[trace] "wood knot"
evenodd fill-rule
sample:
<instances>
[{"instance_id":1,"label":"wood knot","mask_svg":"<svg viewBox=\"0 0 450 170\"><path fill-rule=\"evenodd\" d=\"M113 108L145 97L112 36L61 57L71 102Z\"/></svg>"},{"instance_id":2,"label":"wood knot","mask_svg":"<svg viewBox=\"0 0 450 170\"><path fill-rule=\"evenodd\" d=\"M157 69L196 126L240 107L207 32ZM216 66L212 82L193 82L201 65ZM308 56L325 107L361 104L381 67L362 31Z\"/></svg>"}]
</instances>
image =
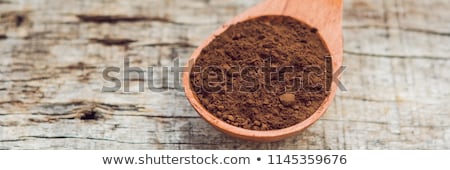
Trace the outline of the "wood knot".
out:
<instances>
[{"instance_id":1,"label":"wood knot","mask_svg":"<svg viewBox=\"0 0 450 170\"><path fill-rule=\"evenodd\" d=\"M82 120L97 120L102 119L108 117L111 113L111 109L108 107L100 105L94 104L90 104L92 105L89 105L74 109L73 111L74 113L73 118L79 119Z\"/></svg>"}]
</instances>

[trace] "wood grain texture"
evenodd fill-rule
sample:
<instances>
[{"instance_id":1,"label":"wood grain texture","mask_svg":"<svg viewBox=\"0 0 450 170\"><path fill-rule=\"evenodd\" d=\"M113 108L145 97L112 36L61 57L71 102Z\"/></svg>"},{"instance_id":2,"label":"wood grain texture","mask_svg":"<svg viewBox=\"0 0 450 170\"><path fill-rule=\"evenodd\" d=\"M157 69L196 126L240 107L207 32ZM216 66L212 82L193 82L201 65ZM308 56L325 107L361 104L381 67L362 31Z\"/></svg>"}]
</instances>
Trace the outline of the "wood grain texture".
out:
<instances>
[{"instance_id":1,"label":"wood grain texture","mask_svg":"<svg viewBox=\"0 0 450 170\"><path fill-rule=\"evenodd\" d=\"M299 135L280 142L268 143L254 143L231 138L215 130L196 114L187 101L182 90L174 87L173 77L161 76L159 68L173 65L173 59L179 56L183 66L195 47L224 22L259 2L258 0L173 0L161 1L157 0L59 1L30 0L26 1L7 0L0 3L0 149L450 149L450 75L447 70L450 66L450 4L445 0L414 1L410 0L344 0L344 65L348 66L341 79L348 91L338 91L335 100L323 117L312 126ZM149 91L137 92L139 81L136 76L131 78L131 93L120 92L101 92L102 87L111 85L101 77L103 69L110 66L123 67L124 56L128 57L132 67L155 67L156 84L165 77L169 80L168 89L163 92Z\"/></svg>"}]
</instances>

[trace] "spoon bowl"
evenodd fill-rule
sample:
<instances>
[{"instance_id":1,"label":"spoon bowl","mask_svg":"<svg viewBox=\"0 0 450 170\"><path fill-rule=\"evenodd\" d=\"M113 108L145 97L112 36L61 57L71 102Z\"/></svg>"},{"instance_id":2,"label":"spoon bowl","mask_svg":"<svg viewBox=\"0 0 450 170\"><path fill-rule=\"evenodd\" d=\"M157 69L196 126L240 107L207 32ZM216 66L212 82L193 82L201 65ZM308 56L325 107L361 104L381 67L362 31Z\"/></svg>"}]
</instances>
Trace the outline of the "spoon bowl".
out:
<instances>
[{"instance_id":1,"label":"spoon bowl","mask_svg":"<svg viewBox=\"0 0 450 170\"><path fill-rule=\"evenodd\" d=\"M337 71L342 64L343 47L342 32L342 0L266 0L232 19L217 30L202 43L194 52L190 58L189 62L183 76L183 84L186 96L193 107L199 114L203 118L209 123L219 130L225 133L235 137L248 140L264 142L277 141L295 135L314 123L322 116L334 98L338 86L334 83L331 84L329 94L317 110L307 119L297 124L283 129L262 131L240 128L229 124L216 117L211 113L202 105L191 87L190 80L190 72L196 60L200 54L203 48L207 46L216 36L221 34L232 25L251 19L263 16L289 16L317 29L319 34L322 38L331 55L332 61L332 67L333 73Z\"/></svg>"}]
</instances>

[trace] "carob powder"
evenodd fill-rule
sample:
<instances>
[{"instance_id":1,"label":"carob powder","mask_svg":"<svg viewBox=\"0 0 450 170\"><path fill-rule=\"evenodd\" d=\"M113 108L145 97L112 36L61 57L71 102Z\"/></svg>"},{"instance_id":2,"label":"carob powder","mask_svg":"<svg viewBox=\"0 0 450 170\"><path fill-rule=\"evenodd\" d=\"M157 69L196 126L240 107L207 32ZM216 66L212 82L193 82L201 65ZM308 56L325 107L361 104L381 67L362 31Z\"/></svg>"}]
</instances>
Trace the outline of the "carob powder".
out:
<instances>
[{"instance_id":1,"label":"carob powder","mask_svg":"<svg viewBox=\"0 0 450 170\"><path fill-rule=\"evenodd\" d=\"M203 106L218 118L232 125L246 129L259 130L271 130L285 128L296 124L308 118L316 111L327 96L332 76L331 70L331 60L329 52L318 33L316 28L311 27L295 19L285 16L263 16L232 25L224 32L213 39L201 52L193 66L190 76L191 87Z\"/></svg>"}]
</instances>

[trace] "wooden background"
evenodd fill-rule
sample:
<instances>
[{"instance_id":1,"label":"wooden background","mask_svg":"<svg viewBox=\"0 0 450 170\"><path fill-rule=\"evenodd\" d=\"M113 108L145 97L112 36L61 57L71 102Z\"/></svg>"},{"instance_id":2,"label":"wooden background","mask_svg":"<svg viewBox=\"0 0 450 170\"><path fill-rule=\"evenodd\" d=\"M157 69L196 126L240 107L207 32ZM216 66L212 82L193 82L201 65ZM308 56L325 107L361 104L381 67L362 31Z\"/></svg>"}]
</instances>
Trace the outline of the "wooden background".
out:
<instances>
[{"instance_id":1,"label":"wooden background","mask_svg":"<svg viewBox=\"0 0 450 170\"><path fill-rule=\"evenodd\" d=\"M322 119L301 134L280 142L268 143L254 143L231 138L215 130L197 115L185 98L184 93L174 87L173 78L169 77L169 90L162 92L137 92L138 79L132 77L131 92L102 92L101 87L112 85L101 77L103 69L110 66L123 67L124 56L130 58L131 66L144 68L151 66L158 68L173 65L173 59L179 56L183 65L196 46L224 22L260 1L254 0L75 0L68 1L48 0L0 0L0 149L450 149L450 4L448 0L344 0L344 28L345 44L344 65L348 66L342 80L348 91L339 91L333 103ZM161 80L162 75L155 75L155 80Z\"/></svg>"}]
</instances>

